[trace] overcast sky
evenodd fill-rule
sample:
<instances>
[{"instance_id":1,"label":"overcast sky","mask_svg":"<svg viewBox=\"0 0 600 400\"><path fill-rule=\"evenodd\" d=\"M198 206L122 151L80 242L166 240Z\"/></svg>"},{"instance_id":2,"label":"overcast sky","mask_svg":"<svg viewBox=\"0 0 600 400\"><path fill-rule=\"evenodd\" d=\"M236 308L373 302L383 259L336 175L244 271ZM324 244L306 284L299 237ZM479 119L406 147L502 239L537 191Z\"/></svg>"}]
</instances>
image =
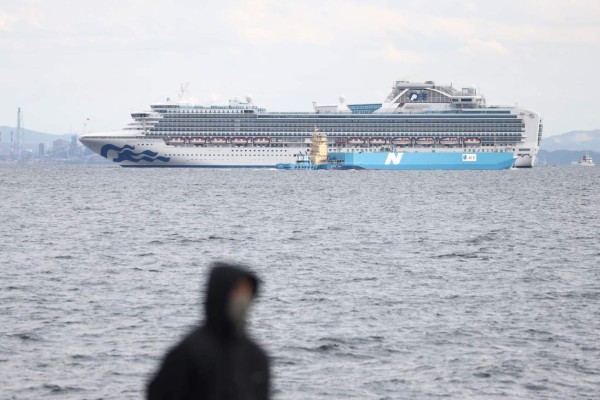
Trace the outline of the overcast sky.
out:
<instances>
[{"instance_id":1,"label":"overcast sky","mask_svg":"<svg viewBox=\"0 0 600 400\"><path fill-rule=\"evenodd\" d=\"M87 116L91 130L116 130L128 123L130 111L147 109L150 103L176 96L182 82L189 82L191 95L200 101L214 104L251 94L256 104L275 111L311 111L311 101L334 103L341 94L351 103L383 101L395 79L451 83L456 87L475 85L486 95L489 104L518 105L538 112L543 116L546 136L571 130L600 128L600 0L512 0L316 1L256 0L252 1L32 0L0 0L0 125L16 125L16 108L22 106L26 128L53 133L80 131Z\"/></svg>"}]
</instances>

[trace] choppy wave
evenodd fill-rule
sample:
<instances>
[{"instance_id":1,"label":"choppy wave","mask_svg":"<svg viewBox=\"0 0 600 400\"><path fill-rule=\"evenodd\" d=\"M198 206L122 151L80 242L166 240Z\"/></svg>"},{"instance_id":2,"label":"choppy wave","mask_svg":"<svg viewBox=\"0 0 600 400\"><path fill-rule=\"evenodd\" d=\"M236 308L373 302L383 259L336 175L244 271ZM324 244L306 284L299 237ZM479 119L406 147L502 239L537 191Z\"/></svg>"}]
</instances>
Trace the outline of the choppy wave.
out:
<instances>
[{"instance_id":1,"label":"choppy wave","mask_svg":"<svg viewBox=\"0 0 600 400\"><path fill-rule=\"evenodd\" d=\"M596 190L600 169L543 168L524 171L432 172L371 171L282 174L265 170L210 170L93 168L80 166L0 166L0 185L5 206L0 208L0 399L140 399L149 376L155 371L166 351L201 318L201 295L209 261L219 258L236 259L251 265L264 283L251 319L252 334L267 348L273 360L274 396L279 399L532 399L596 399L600 390L600 240L600 191ZM109 157L133 149L125 146L105 150Z\"/></svg>"}]
</instances>

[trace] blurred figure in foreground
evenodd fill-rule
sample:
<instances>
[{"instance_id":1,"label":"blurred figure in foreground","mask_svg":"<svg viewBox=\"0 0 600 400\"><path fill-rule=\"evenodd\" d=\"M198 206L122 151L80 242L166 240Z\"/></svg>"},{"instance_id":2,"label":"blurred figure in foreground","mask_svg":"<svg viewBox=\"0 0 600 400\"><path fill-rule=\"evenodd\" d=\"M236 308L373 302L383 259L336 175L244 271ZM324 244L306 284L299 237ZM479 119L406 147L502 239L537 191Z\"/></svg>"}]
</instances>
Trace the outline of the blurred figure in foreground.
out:
<instances>
[{"instance_id":1,"label":"blurred figure in foreground","mask_svg":"<svg viewBox=\"0 0 600 400\"><path fill-rule=\"evenodd\" d=\"M147 400L207 399L214 400L244 399L261 400L269 398L270 380L269 362L265 352L246 335L245 328L247 314L258 289L258 280L255 275L239 266L223 263L215 263L210 274L205 303L205 319L203 325L196 329L169 351L158 372L147 388Z\"/></svg>"}]
</instances>

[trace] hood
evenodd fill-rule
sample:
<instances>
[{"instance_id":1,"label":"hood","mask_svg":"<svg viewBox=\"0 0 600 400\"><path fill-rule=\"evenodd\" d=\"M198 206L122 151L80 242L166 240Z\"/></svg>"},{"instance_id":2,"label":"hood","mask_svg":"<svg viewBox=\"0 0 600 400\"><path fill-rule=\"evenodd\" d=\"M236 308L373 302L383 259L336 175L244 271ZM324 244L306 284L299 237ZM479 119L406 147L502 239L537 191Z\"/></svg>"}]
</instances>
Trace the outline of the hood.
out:
<instances>
[{"instance_id":1,"label":"hood","mask_svg":"<svg viewBox=\"0 0 600 400\"><path fill-rule=\"evenodd\" d=\"M209 277L205 303L204 302L206 316L205 323L208 328L219 335L225 337L229 337L233 336L236 330L233 324L227 315L227 310L229 295L236 283L243 279L249 279L253 286L253 297L256 298L259 283L257 277L243 266L221 262L218 262L213 264Z\"/></svg>"}]
</instances>

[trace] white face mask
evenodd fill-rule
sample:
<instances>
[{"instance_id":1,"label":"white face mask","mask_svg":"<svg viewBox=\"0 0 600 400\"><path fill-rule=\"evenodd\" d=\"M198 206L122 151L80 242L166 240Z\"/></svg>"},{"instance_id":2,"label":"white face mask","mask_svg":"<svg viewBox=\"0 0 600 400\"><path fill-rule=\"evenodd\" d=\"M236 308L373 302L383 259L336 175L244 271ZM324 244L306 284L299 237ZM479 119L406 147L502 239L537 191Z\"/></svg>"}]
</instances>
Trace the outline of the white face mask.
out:
<instances>
[{"instance_id":1,"label":"white face mask","mask_svg":"<svg viewBox=\"0 0 600 400\"><path fill-rule=\"evenodd\" d=\"M252 297L246 296L234 296L230 301L228 307L228 315L232 323L236 326L241 328L245 326L249 312L251 308L252 302Z\"/></svg>"}]
</instances>

